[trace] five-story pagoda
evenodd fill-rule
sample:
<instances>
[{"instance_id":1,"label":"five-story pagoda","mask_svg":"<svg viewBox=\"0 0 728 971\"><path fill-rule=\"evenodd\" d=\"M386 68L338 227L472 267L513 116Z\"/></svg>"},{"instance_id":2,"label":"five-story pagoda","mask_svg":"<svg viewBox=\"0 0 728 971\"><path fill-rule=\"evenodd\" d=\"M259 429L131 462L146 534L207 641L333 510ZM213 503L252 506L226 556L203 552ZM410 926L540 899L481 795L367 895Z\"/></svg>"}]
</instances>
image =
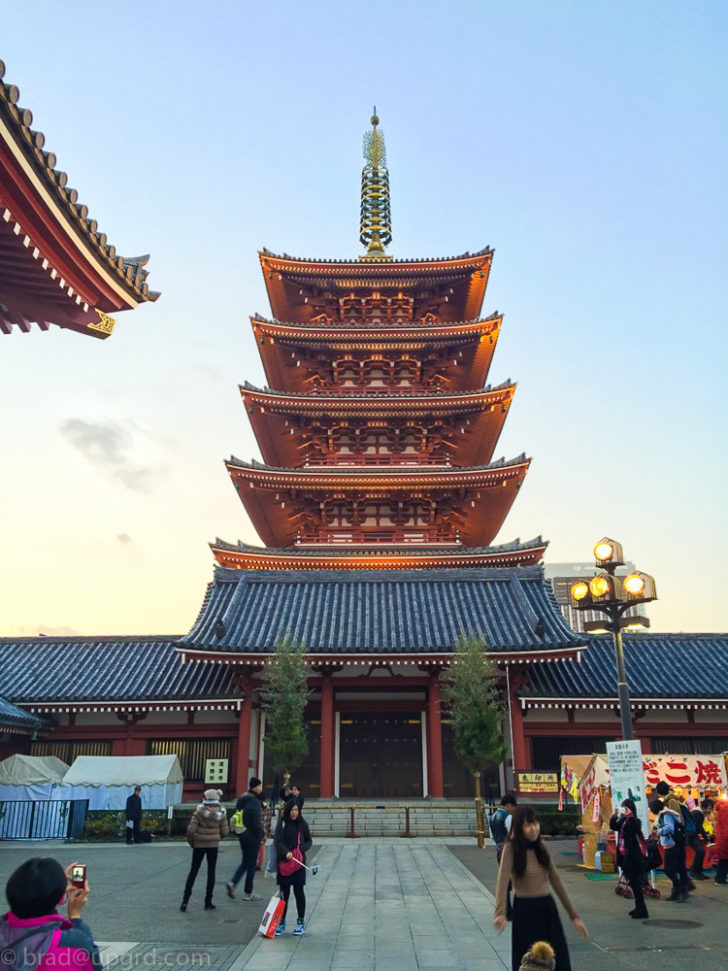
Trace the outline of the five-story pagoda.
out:
<instances>
[{"instance_id":1,"label":"five-story pagoda","mask_svg":"<svg viewBox=\"0 0 728 971\"><path fill-rule=\"evenodd\" d=\"M435 260L393 260L383 249L391 240L389 190L383 137L375 114L365 141L366 165L362 174L361 239L367 254L354 261L325 261L276 256L265 250L259 255L274 319L251 318L269 386L263 390L246 383L240 391L265 464L231 459L226 465L244 506L267 548L263 550L217 542L212 546L218 563L232 568L305 566L309 568L351 565L360 568L449 565L518 565L538 562L546 545L540 541L491 547L528 469L527 457L490 462L516 388L509 380L495 387L485 385L503 317L479 317L494 251Z\"/></svg>"},{"instance_id":2,"label":"five-story pagoda","mask_svg":"<svg viewBox=\"0 0 728 971\"><path fill-rule=\"evenodd\" d=\"M309 760L296 773L312 796L394 797L464 795L470 784L454 753L452 734L440 712L440 679L462 634L484 638L507 678L514 764L527 765L516 692L532 659L553 661L576 656L582 645L564 624L538 565L546 545L541 539L491 546L528 471L528 458L491 460L514 394L514 384L485 385L501 325L501 315L479 317L494 251L430 260L394 260L384 252L391 239L388 176L376 113L365 141L360 238L367 252L357 260L323 261L259 254L273 317L251 319L270 388L240 388L264 463L231 459L225 464L264 547L212 543L218 567L194 627L177 645L184 661L232 665L242 695L235 772L236 788L243 789L249 770L273 782L265 757L265 727L257 690L261 671L284 636L304 645L309 677Z\"/></svg>"}]
</instances>

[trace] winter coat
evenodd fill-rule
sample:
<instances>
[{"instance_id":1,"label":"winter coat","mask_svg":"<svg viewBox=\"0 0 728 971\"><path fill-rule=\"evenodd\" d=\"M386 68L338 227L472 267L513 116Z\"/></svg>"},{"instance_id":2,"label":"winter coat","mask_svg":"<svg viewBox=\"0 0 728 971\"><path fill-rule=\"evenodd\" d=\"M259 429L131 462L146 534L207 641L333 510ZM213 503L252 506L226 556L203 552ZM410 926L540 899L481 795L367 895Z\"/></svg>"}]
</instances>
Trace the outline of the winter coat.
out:
<instances>
[{"instance_id":1,"label":"winter coat","mask_svg":"<svg viewBox=\"0 0 728 971\"><path fill-rule=\"evenodd\" d=\"M299 846L304 864L306 860L306 854L313 844L310 829L306 820L299 816L296 821L280 819L276 827L274 838L274 843L278 862L285 861L287 854ZM304 867L299 867L293 874L286 876L278 874L277 882L279 886L292 885L304 885L306 881L306 871ZM298 840L300 831L300 847Z\"/></svg>"},{"instance_id":2,"label":"winter coat","mask_svg":"<svg viewBox=\"0 0 728 971\"><path fill-rule=\"evenodd\" d=\"M728 860L728 801L722 800L717 800L714 807L714 824L716 849L719 859L724 860Z\"/></svg>"},{"instance_id":3,"label":"winter coat","mask_svg":"<svg viewBox=\"0 0 728 971\"><path fill-rule=\"evenodd\" d=\"M126 820L140 822L142 817L142 806L141 797L133 794L126 799Z\"/></svg>"},{"instance_id":4,"label":"winter coat","mask_svg":"<svg viewBox=\"0 0 728 971\"><path fill-rule=\"evenodd\" d=\"M217 848L221 839L229 834L229 826L225 810L218 804L202 804L198 805L188 825L186 833L187 841L192 848Z\"/></svg>"},{"instance_id":5,"label":"winter coat","mask_svg":"<svg viewBox=\"0 0 728 971\"><path fill-rule=\"evenodd\" d=\"M22 919L9 911L0 918L0 953L3 967L12 968L10 953L15 948L16 953L25 959L25 964L40 971L48 971L52 968L71 968L75 971L101 971L102 966L98 950L89 927L79 917L72 920L55 913L34 918Z\"/></svg>"},{"instance_id":6,"label":"winter coat","mask_svg":"<svg viewBox=\"0 0 728 971\"><path fill-rule=\"evenodd\" d=\"M645 856L642 851L639 836L642 832L641 822L639 818L631 814L627 815L613 815L610 820L610 828L617 833L617 864L625 870L642 872L645 865ZM620 837L624 835L624 856L619 852Z\"/></svg>"},{"instance_id":7,"label":"winter coat","mask_svg":"<svg viewBox=\"0 0 728 971\"><path fill-rule=\"evenodd\" d=\"M263 826L261 801L254 792L248 791L238 798L236 805L236 811L243 810L243 824L245 828L245 832L238 835L243 839L252 839L259 844L265 840L265 834Z\"/></svg>"},{"instance_id":8,"label":"winter coat","mask_svg":"<svg viewBox=\"0 0 728 971\"><path fill-rule=\"evenodd\" d=\"M674 833L676 820L681 821L683 820L682 812L669 809L664 809L658 816L655 824L655 828L658 835L660 843L664 849L669 849L675 846Z\"/></svg>"}]
</instances>

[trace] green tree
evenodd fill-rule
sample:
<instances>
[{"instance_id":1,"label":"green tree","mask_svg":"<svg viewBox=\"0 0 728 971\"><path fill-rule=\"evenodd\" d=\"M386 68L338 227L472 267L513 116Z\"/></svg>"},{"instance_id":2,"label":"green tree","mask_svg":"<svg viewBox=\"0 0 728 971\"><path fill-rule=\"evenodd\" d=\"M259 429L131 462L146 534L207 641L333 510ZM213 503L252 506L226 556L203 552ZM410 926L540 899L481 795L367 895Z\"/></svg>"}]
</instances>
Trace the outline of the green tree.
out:
<instances>
[{"instance_id":1,"label":"green tree","mask_svg":"<svg viewBox=\"0 0 728 971\"><path fill-rule=\"evenodd\" d=\"M478 846L483 847L485 830L483 808L480 785L481 773L486 767L499 765L506 754L507 746L500 728L503 713L497 689L497 668L487 655L487 646L484 639L473 636L464 636L459 639L449 676L444 680L441 694L443 706L449 715L453 729L455 750L474 777Z\"/></svg>"},{"instance_id":2,"label":"green tree","mask_svg":"<svg viewBox=\"0 0 728 971\"><path fill-rule=\"evenodd\" d=\"M309 749L304 713L308 699L307 674L304 660L305 646L295 642L292 636L287 635L276 645L274 658L271 664L265 666L260 691L262 707L266 714L267 733L265 740L265 753L275 771L287 776L301 765L307 756Z\"/></svg>"}]
</instances>

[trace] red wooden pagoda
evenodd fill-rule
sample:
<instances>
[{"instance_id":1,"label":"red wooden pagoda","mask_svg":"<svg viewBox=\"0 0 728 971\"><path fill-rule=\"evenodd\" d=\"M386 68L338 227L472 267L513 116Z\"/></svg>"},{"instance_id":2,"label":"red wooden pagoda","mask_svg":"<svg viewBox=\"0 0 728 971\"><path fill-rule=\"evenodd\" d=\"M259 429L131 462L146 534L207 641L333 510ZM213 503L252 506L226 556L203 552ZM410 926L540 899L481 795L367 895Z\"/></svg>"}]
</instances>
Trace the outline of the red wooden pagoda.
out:
<instances>
[{"instance_id":1,"label":"red wooden pagoda","mask_svg":"<svg viewBox=\"0 0 728 971\"><path fill-rule=\"evenodd\" d=\"M236 568L486 566L537 564L546 548L542 540L492 547L531 461L524 456L491 461L516 388L509 380L495 387L485 386L503 317L479 317L494 251L430 260L394 260L383 251L391 237L388 206L376 208L382 192L373 173L371 139L381 154L384 143L373 118L368 166L364 174L361 239L369 247L366 255L350 262L297 259L264 251L259 255L274 319L251 318L270 388L241 387L241 395L265 464L230 459L226 467L266 550L216 541L212 547L219 565Z\"/></svg>"},{"instance_id":2,"label":"red wooden pagoda","mask_svg":"<svg viewBox=\"0 0 728 971\"><path fill-rule=\"evenodd\" d=\"M8 334L15 328L28 333L34 322L44 331L52 324L103 339L111 334L115 321L111 315L157 299L159 294L148 289L146 264L149 256L128 258L118 255L84 205L79 203L76 189L69 187L66 173L56 168L56 155L44 149L44 133L32 129L33 113L18 105L19 93L17 87L3 83L5 67L0 60L0 332Z\"/></svg>"}]
</instances>

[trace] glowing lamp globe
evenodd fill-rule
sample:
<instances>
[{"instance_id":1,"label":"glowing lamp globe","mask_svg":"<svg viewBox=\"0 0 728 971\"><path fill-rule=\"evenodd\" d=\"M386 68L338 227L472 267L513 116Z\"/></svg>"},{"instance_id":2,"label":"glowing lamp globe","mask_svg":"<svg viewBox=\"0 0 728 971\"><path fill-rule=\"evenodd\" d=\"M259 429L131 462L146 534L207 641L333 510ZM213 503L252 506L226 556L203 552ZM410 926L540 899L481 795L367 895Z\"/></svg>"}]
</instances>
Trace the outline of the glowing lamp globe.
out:
<instances>
[{"instance_id":1,"label":"glowing lamp globe","mask_svg":"<svg viewBox=\"0 0 728 971\"><path fill-rule=\"evenodd\" d=\"M597 574L589 583L589 588L591 593L594 598L599 598L603 597L609 593L611 588L608 578Z\"/></svg>"}]
</instances>

